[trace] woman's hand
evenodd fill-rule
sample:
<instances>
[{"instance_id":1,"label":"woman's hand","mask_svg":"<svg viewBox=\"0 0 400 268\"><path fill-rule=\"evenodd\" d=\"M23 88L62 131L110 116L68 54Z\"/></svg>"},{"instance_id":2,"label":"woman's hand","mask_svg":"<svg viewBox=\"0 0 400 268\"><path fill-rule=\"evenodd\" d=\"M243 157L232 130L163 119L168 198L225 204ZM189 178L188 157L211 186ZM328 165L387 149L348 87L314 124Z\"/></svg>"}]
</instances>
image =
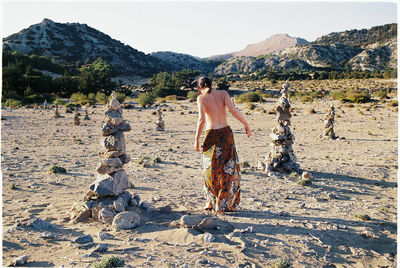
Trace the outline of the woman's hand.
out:
<instances>
[{"instance_id":1,"label":"woman's hand","mask_svg":"<svg viewBox=\"0 0 400 268\"><path fill-rule=\"evenodd\" d=\"M198 152L200 152L199 145L199 140L196 139L194 145L194 149Z\"/></svg>"},{"instance_id":2,"label":"woman's hand","mask_svg":"<svg viewBox=\"0 0 400 268\"><path fill-rule=\"evenodd\" d=\"M251 136L251 132L250 128L248 124L246 124L245 127L246 134L248 135L248 138L252 137Z\"/></svg>"}]
</instances>

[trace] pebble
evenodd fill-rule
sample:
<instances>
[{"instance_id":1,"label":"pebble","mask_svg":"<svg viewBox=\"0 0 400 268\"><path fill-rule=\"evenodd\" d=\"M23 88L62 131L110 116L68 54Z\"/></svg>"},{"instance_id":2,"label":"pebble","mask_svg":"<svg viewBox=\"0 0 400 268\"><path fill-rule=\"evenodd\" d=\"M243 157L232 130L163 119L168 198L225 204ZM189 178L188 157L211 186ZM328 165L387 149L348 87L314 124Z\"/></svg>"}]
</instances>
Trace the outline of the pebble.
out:
<instances>
[{"instance_id":1,"label":"pebble","mask_svg":"<svg viewBox=\"0 0 400 268\"><path fill-rule=\"evenodd\" d=\"M204 242L208 242L209 243L214 241L215 239L215 238L212 234L208 233L205 233L203 240L204 238Z\"/></svg>"},{"instance_id":2,"label":"pebble","mask_svg":"<svg viewBox=\"0 0 400 268\"><path fill-rule=\"evenodd\" d=\"M301 208L305 208L305 203L304 202L300 204L299 207Z\"/></svg>"},{"instance_id":3,"label":"pebble","mask_svg":"<svg viewBox=\"0 0 400 268\"><path fill-rule=\"evenodd\" d=\"M29 257L29 255L23 255L25 256L21 256L16 258L11 262L11 266L21 266L25 265Z\"/></svg>"},{"instance_id":4,"label":"pebble","mask_svg":"<svg viewBox=\"0 0 400 268\"><path fill-rule=\"evenodd\" d=\"M99 232L97 235L97 236L100 241L104 241L103 240L111 238L112 236L111 234L104 232Z\"/></svg>"},{"instance_id":5,"label":"pebble","mask_svg":"<svg viewBox=\"0 0 400 268\"><path fill-rule=\"evenodd\" d=\"M45 232L41 233L39 237L45 239L53 239L55 237L54 233L50 232Z\"/></svg>"},{"instance_id":6,"label":"pebble","mask_svg":"<svg viewBox=\"0 0 400 268\"><path fill-rule=\"evenodd\" d=\"M108 248L107 246L103 244L99 244L98 247L97 245L93 251L94 252L105 252L109 249Z\"/></svg>"},{"instance_id":7,"label":"pebble","mask_svg":"<svg viewBox=\"0 0 400 268\"><path fill-rule=\"evenodd\" d=\"M43 220L39 218L36 218L29 221L26 226L36 228L34 229L45 230L53 230L58 231L59 229L60 228L55 225L50 223L50 222Z\"/></svg>"}]
</instances>

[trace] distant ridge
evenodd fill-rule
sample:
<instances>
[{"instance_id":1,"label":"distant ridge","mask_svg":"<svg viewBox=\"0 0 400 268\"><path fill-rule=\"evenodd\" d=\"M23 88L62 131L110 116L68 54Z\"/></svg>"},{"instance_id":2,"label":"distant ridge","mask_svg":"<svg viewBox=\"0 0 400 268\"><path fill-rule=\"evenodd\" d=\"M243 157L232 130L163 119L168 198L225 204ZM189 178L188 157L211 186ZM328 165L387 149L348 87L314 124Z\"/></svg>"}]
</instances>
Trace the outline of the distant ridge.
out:
<instances>
[{"instance_id":1,"label":"distant ridge","mask_svg":"<svg viewBox=\"0 0 400 268\"><path fill-rule=\"evenodd\" d=\"M222 59L226 60L233 57L250 56L256 57L261 55L272 54L277 54L281 51L287 48L299 45L307 44L309 43L306 39L296 37L292 37L287 34L276 34L269 37L263 41L253 44L248 45L245 49L239 51L221 55L217 55L209 57L209 59Z\"/></svg>"}]
</instances>

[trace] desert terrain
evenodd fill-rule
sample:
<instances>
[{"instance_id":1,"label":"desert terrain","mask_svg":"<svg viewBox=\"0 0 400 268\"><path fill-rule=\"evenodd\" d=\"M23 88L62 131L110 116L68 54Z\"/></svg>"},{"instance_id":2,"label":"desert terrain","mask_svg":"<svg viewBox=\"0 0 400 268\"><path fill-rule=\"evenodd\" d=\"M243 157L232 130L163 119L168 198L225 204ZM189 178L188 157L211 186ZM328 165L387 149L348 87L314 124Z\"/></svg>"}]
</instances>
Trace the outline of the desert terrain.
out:
<instances>
[{"instance_id":1,"label":"desert terrain","mask_svg":"<svg viewBox=\"0 0 400 268\"><path fill-rule=\"evenodd\" d=\"M165 132L157 131L155 125L156 120L155 107L140 108L135 99L128 98L125 103L132 104L133 108L122 110L133 130L125 134L127 150L132 160L124 166L134 187L127 191L138 195L150 205L151 210L142 212L143 224L135 229L116 231L99 222L69 223L69 210L76 201L81 201L95 178L95 168L99 160L99 143L106 105L99 105L89 108L91 120L84 120L81 109L81 126L73 125L73 114L59 110L63 118L53 119L54 109L28 108L2 109L1 132L1 157L3 213L3 266L8 265L16 256L29 255L27 267L87 267L107 254L123 258L128 267L267 267L283 259L293 267L397 267L397 225L398 109L381 102L348 105L326 98L304 103L298 100L291 100L292 114L291 129L296 138L293 148L301 169L312 174L312 185L300 186L297 175L270 176L257 169L257 161L262 160L269 151L271 128L276 125L275 114L266 113L275 107L277 98L267 98L264 102L255 104L256 108L249 111L245 103L237 104L238 109L244 114L253 131L253 136L248 139L240 123L229 114L228 120L234 133L240 162L246 162L251 166L242 169L240 210L220 215L203 211L202 155L194 151L193 144L197 118L196 102L171 100L162 103ZM213 218L213 227L207 231L170 224L188 214L196 215L207 214ZM323 131L325 114L331 103L336 106L335 131L339 138L334 141L319 138ZM109 249L105 252L88 254L92 249L78 249L71 241L89 233L97 244L105 244ZM60 228L50 234L23 224L35 218L45 220ZM64 174L50 173L49 168L54 165L63 167L68 171ZM102 241L97 237L101 230L110 236ZM209 232L215 241L205 242L204 237ZM368 215L371 220L364 220L355 215ZM171 213L159 209L170 205ZM302 84L294 82L291 89ZM158 157L162 161L152 161Z\"/></svg>"}]
</instances>

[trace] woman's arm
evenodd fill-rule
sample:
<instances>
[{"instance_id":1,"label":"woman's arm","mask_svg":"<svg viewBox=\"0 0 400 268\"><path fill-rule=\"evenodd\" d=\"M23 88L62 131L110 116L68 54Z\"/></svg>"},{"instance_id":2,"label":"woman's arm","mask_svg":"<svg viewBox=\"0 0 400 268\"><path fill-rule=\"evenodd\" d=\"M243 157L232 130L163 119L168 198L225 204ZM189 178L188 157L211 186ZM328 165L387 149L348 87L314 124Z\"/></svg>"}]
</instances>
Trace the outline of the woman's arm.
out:
<instances>
[{"instance_id":1,"label":"woman's arm","mask_svg":"<svg viewBox=\"0 0 400 268\"><path fill-rule=\"evenodd\" d=\"M237 109L232 102L230 98L228 93L225 90L224 93L224 98L225 104L228 108L231 113L245 126L245 130L248 135L248 137L251 137L251 131L249 126L247 122L240 112Z\"/></svg>"},{"instance_id":2,"label":"woman's arm","mask_svg":"<svg viewBox=\"0 0 400 268\"><path fill-rule=\"evenodd\" d=\"M205 108L203 103L202 102L201 96L198 96L197 98L198 112L198 118L196 131L195 142L194 146L196 151L200 152L199 145L199 139L203 129L205 122Z\"/></svg>"}]
</instances>

